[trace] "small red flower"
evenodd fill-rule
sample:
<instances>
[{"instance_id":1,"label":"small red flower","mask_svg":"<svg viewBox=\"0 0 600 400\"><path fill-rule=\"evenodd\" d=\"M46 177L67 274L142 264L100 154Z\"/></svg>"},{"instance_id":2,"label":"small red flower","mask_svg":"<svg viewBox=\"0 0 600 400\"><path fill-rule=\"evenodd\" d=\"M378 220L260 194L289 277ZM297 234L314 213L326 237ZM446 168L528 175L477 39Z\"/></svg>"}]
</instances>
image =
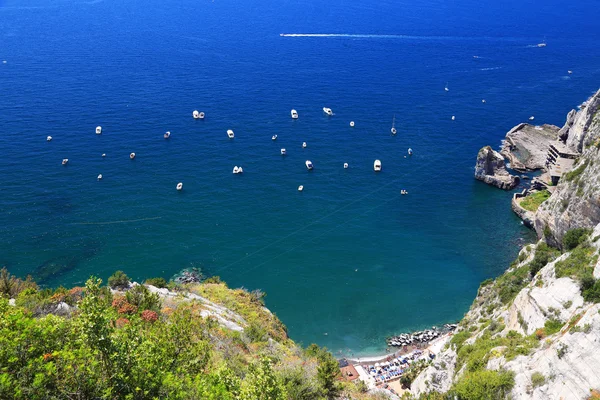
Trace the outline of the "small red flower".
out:
<instances>
[{"instance_id":1,"label":"small red flower","mask_svg":"<svg viewBox=\"0 0 600 400\"><path fill-rule=\"evenodd\" d=\"M121 328L130 322L129 321L127 318L118 318L115 322L117 328Z\"/></svg>"}]
</instances>

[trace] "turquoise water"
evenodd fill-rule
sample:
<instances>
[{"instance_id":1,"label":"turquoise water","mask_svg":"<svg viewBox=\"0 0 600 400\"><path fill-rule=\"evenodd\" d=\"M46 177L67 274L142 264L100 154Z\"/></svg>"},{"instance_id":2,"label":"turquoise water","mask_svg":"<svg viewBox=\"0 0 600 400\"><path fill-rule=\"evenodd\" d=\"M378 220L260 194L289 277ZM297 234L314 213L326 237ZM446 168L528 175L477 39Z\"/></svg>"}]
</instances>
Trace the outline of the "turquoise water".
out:
<instances>
[{"instance_id":1,"label":"turquoise water","mask_svg":"<svg viewBox=\"0 0 600 400\"><path fill-rule=\"evenodd\" d=\"M484 144L498 146L506 131L535 114L535 122L563 124L565 114L597 88L600 76L597 20L584 2L572 5L565 16L556 1L540 7L520 3L511 8L493 2L483 11L467 0L448 5L442 2L376 2L371 4L266 1L259 5L234 2L90 2L30 0L0 2L0 83L0 150L0 263L18 275L30 274L48 286L81 284L92 274L105 278L119 268L138 281L153 276L169 277L184 267L196 266L227 281L231 286L265 290L267 306L285 322L292 338L305 344L316 342L337 352L361 354L383 351L385 335L457 320L468 308L481 280L502 273L523 243L534 239L510 210L510 194L479 183L472 176L476 153ZM360 34L340 37L281 37L279 33L327 33ZM590 35L582 38L568 28L575 22ZM191 119L194 108L207 113L204 122ZM373 173L373 160L382 159L382 173ZM244 166L244 175L231 174L234 164ZM333 118L323 115L322 106L333 108ZM291 108L299 110L299 121L290 120ZM394 113L398 135L389 134ZM547 48L531 47L547 36ZM311 159L316 169L308 172L304 160ZM235 140L227 139L226 129L235 130ZM103 135L94 135L96 124L103 127ZM174 190L178 181L185 185L182 193ZM168 141L161 136L167 129L173 133ZM405 159L409 146L415 153Z\"/></svg>"}]
</instances>

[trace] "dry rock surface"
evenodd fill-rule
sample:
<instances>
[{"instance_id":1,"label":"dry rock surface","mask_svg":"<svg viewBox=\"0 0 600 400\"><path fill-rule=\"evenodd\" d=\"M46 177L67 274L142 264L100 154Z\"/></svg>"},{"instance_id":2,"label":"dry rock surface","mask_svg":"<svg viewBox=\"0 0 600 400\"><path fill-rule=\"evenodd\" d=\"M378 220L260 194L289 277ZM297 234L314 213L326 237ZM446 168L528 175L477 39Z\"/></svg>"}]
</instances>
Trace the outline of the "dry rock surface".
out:
<instances>
[{"instance_id":1,"label":"dry rock surface","mask_svg":"<svg viewBox=\"0 0 600 400\"><path fill-rule=\"evenodd\" d=\"M489 184L505 190L511 190L519 184L520 180L518 176L514 176L509 174L505 166L504 157L499 153L493 150L489 145L481 149L478 154L475 170L475 178Z\"/></svg>"},{"instance_id":2,"label":"dry rock surface","mask_svg":"<svg viewBox=\"0 0 600 400\"><path fill-rule=\"evenodd\" d=\"M559 131L560 130L557 126L551 125L534 126L526 123L521 123L509 131L507 134L500 153L510 161L510 167L515 170L522 171L544 169L546 162L548 150L550 142L557 140Z\"/></svg>"}]
</instances>

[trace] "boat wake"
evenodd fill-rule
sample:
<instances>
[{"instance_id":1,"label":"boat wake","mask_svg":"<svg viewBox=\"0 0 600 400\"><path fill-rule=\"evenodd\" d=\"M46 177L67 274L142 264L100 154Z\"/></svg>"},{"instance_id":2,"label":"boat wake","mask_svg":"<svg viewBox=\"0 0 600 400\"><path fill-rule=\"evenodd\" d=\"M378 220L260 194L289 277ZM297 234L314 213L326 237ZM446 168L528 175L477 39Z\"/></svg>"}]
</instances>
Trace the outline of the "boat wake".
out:
<instances>
[{"instance_id":1,"label":"boat wake","mask_svg":"<svg viewBox=\"0 0 600 400\"><path fill-rule=\"evenodd\" d=\"M489 67L487 68L481 68L480 71L485 71L498 70L502 68L503 67Z\"/></svg>"},{"instance_id":2,"label":"boat wake","mask_svg":"<svg viewBox=\"0 0 600 400\"><path fill-rule=\"evenodd\" d=\"M320 38L363 38L386 39L398 39L421 40L485 40L508 41L512 41L523 40L518 38L504 37L479 37L457 36L425 36L411 35L389 34L364 34L342 33L281 33L279 37L297 37Z\"/></svg>"}]
</instances>

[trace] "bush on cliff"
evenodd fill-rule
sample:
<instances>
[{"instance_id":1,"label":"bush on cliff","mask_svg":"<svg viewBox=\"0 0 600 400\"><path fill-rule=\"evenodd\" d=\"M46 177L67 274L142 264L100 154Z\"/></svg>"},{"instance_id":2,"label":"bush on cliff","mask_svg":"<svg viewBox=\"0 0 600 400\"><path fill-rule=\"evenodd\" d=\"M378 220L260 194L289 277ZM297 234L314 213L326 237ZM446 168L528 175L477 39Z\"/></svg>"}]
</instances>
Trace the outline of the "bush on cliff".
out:
<instances>
[{"instance_id":1,"label":"bush on cliff","mask_svg":"<svg viewBox=\"0 0 600 400\"><path fill-rule=\"evenodd\" d=\"M586 228L576 228L570 230L566 232L563 238L563 250L569 251L575 248L584 242L593 230Z\"/></svg>"},{"instance_id":2,"label":"bush on cliff","mask_svg":"<svg viewBox=\"0 0 600 400\"><path fill-rule=\"evenodd\" d=\"M112 275L108 278L108 286L114 289L126 289L129 287L130 281L129 277L122 271L118 270Z\"/></svg>"},{"instance_id":3,"label":"bush on cliff","mask_svg":"<svg viewBox=\"0 0 600 400\"><path fill-rule=\"evenodd\" d=\"M453 387L450 392L453 395L458 399L463 400L500 399L506 398L514 385L514 372L501 370L499 371L481 370L471 373L466 373Z\"/></svg>"}]
</instances>

